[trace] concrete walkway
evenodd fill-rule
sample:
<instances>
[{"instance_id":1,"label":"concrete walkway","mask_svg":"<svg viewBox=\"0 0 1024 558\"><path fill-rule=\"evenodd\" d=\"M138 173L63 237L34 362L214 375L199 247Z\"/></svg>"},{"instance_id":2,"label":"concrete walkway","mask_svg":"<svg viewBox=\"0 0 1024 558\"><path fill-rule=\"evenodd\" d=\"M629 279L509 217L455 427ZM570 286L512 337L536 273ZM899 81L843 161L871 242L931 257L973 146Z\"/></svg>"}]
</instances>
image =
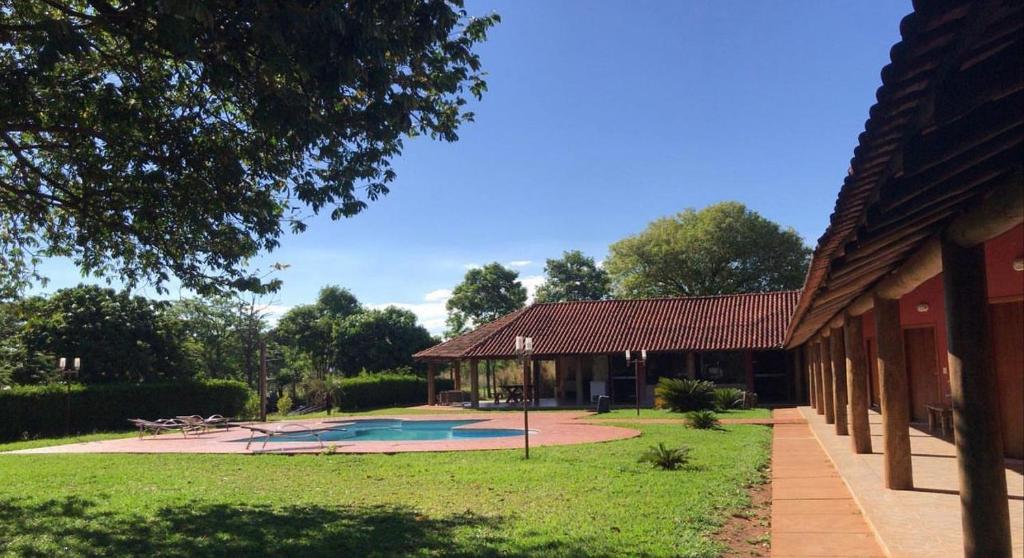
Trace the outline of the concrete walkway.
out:
<instances>
[{"instance_id":1,"label":"concrete walkway","mask_svg":"<svg viewBox=\"0 0 1024 558\"><path fill-rule=\"evenodd\" d=\"M870 557L885 556L873 533L848 489L797 409L775 409L772 417L778 421L773 427L771 544L773 557Z\"/></svg>"},{"instance_id":2,"label":"concrete walkway","mask_svg":"<svg viewBox=\"0 0 1024 558\"><path fill-rule=\"evenodd\" d=\"M800 412L808 421L810 428L851 491L865 517L876 533L884 550L892 557L963 556L962 530L957 461L953 444L918 429L911 428L911 449L915 489L904 491L885 490L883 483L882 427L880 415L871 411L869 415L874 453L868 454L853 454L848 437L835 435L834 426L825 424L824 419L808 407L800 407ZM1024 557L1024 477L1020 472L1020 461L1008 463L1018 470L1006 469L1014 557Z\"/></svg>"}]
</instances>

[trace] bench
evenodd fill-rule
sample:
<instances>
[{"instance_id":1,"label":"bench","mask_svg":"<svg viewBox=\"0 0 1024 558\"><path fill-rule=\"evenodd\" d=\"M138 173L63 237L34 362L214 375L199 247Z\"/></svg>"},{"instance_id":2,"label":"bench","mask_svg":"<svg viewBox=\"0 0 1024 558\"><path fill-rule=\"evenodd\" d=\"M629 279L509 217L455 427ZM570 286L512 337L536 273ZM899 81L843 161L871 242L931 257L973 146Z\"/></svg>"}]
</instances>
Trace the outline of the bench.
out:
<instances>
[{"instance_id":1,"label":"bench","mask_svg":"<svg viewBox=\"0 0 1024 558\"><path fill-rule=\"evenodd\" d=\"M950 407L942 406L927 405L928 420L929 430L934 432L937 422L943 437L947 437L947 424L950 432L953 430L952 410Z\"/></svg>"}]
</instances>

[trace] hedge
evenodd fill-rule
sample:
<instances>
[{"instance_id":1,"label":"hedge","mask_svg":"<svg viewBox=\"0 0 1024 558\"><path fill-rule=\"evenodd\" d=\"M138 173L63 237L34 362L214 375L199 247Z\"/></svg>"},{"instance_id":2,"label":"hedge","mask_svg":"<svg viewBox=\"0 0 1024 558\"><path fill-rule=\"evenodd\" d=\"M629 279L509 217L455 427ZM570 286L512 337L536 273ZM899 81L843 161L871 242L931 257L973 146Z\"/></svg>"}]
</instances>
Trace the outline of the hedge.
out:
<instances>
[{"instance_id":1,"label":"hedge","mask_svg":"<svg viewBox=\"0 0 1024 558\"><path fill-rule=\"evenodd\" d=\"M425 404L427 400L427 382L425 378L409 374L391 373L374 373L334 380L332 387L332 397L334 405L340 409L350 411L402 405ZM449 379L436 378L435 383L437 392L453 389L453 382Z\"/></svg>"},{"instance_id":2,"label":"hedge","mask_svg":"<svg viewBox=\"0 0 1024 558\"><path fill-rule=\"evenodd\" d=\"M119 430L128 428L127 418L157 419L190 414L237 416L242 413L251 392L244 383L230 380L209 380L205 381L183 381L171 383L80 385L72 385L70 395L71 433ZM59 436L65 434L66 416L66 387L62 385L22 386L0 391L0 440L5 441L26 438Z\"/></svg>"}]
</instances>

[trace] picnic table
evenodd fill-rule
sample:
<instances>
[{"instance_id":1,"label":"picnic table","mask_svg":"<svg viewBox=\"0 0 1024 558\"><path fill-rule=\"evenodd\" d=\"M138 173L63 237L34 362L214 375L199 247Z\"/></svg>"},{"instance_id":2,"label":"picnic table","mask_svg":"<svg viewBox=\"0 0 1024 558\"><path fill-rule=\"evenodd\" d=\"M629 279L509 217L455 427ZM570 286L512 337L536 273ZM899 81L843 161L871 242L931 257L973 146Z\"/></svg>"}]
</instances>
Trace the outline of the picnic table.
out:
<instances>
[{"instance_id":1,"label":"picnic table","mask_svg":"<svg viewBox=\"0 0 1024 558\"><path fill-rule=\"evenodd\" d=\"M936 423L938 423L943 437L947 437L947 424L949 432L953 430L952 408L948 406L932 405L926 405L928 415L929 431L934 432Z\"/></svg>"},{"instance_id":2,"label":"picnic table","mask_svg":"<svg viewBox=\"0 0 1024 558\"><path fill-rule=\"evenodd\" d=\"M501 384L495 394L495 404L500 404L500 401L504 396L506 404L521 403L523 402L524 394L524 386L521 384Z\"/></svg>"}]
</instances>

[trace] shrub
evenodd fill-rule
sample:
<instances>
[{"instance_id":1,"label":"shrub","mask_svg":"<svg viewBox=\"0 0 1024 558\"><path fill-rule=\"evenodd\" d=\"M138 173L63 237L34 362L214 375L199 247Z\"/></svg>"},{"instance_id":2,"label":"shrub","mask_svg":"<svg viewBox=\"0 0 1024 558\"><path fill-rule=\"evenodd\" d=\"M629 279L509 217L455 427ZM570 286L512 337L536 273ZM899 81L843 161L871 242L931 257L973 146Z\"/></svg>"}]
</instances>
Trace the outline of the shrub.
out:
<instances>
[{"instance_id":1,"label":"shrub","mask_svg":"<svg viewBox=\"0 0 1024 558\"><path fill-rule=\"evenodd\" d=\"M243 412L251 391L241 382L226 380L209 380L166 383L79 385L70 386L71 433L85 433L99 431L123 430L128 427L127 418L153 419L196 414L206 416L216 413L235 417ZM65 430L65 403L67 395L66 386L53 384L42 386L22 386L0 391L0 440L12 440L24 437L49 437L63 435Z\"/></svg>"},{"instance_id":2,"label":"shrub","mask_svg":"<svg viewBox=\"0 0 1024 558\"><path fill-rule=\"evenodd\" d=\"M357 376L337 379L332 382L332 401L340 410L361 410L384 407L417 404L424 404L427 399L427 379L415 375L405 369L364 374ZM437 392L453 389L453 382L449 379L437 378L435 382Z\"/></svg>"},{"instance_id":3,"label":"shrub","mask_svg":"<svg viewBox=\"0 0 1024 558\"><path fill-rule=\"evenodd\" d=\"M690 448L684 445L678 448L667 448L664 443L660 442L655 446L649 447L639 458L639 463L648 463L655 467L665 470L675 470L688 463Z\"/></svg>"},{"instance_id":4,"label":"shrub","mask_svg":"<svg viewBox=\"0 0 1024 558\"><path fill-rule=\"evenodd\" d=\"M714 391L715 408L721 411L742 408L744 405L746 393L742 390L737 388L719 388Z\"/></svg>"},{"instance_id":5,"label":"shrub","mask_svg":"<svg viewBox=\"0 0 1024 558\"><path fill-rule=\"evenodd\" d=\"M715 413L715 412L708 410L702 410L698 411L692 411L687 414L687 417L690 427L697 429L711 429L720 427L720 422Z\"/></svg>"},{"instance_id":6,"label":"shrub","mask_svg":"<svg viewBox=\"0 0 1024 558\"><path fill-rule=\"evenodd\" d=\"M705 380L666 378L662 377L659 381L655 391L656 397L661 399L671 411L681 412L710 409L714 408L714 384Z\"/></svg>"},{"instance_id":7,"label":"shrub","mask_svg":"<svg viewBox=\"0 0 1024 558\"><path fill-rule=\"evenodd\" d=\"M293 404L291 397L285 394L278 398L277 403L277 409L278 413L282 415L286 415L292 410Z\"/></svg>"}]
</instances>

